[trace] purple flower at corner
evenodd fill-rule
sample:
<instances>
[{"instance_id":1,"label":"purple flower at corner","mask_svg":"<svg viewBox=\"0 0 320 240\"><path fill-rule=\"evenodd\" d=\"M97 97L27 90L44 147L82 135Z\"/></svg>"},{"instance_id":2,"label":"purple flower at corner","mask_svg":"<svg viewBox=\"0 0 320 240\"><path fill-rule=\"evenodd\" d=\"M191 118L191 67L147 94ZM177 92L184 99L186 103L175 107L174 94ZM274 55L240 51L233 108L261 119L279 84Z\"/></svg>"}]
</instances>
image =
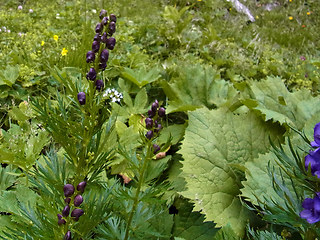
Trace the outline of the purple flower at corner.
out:
<instances>
[{"instance_id":1,"label":"purple flower at corner","mask_svg":"<svg viewBox=\"0 0 320 240\"><path fill-rule=\"evenodd\" d=\"M310 165L311 172L313 176L318 176L316 177L320 178L320 148L317 149L313 151L310 151L308 155L305 158L305 169L308 171Z\"/></svg>"},{"instance_id":2,"label":"purple flower at corner","mask_svg":"<svg viewBox=\"0 0 320 240\"><path fill-rule=\"evenodd\" d=\"M311 142L311 146L314 147L320 147L320 122L316 124L314 128L314 140L315 141Z\"/></svg>"},{"instance_id":3,"label":"purple flower at corner","mask_svg":"<svg viewBox=\"0 0 320 240\"><path fill-rule=\"evenodd\" d=\"M308 223L312 224L317 222L320 221L320 196L319 198L320 193L319 191L313 199L309 198L306 198L302 203L302 207L305 209L300 212L300 217L307 220Z\"/></svg>"}]
</instances>

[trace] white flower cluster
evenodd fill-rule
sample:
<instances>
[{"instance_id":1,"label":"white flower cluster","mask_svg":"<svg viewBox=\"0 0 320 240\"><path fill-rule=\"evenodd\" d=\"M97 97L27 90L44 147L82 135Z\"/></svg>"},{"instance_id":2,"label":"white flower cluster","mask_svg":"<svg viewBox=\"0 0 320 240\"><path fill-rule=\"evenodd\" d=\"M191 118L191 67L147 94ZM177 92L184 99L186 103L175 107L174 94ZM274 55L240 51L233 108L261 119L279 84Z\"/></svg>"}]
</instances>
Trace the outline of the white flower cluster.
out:
<instances>
[{"instance_id":1,"label":"white flower cluster","mask_svg":"<svg viewBox=\"0 0 320 240\"><path fill-rule=\"evenodd\" d=\"M6 28L4 25L1 29L0 27L0 32L4 32L9 33L11 32L11 30Z\"/></svg>"},{"instance_id":2,"label":"white flower cluster","mask_svg":"<svg viewBox=\"0 0 320 240\"><path fill-rule=\"evenodd\" d=\"M120 93L116 90L113 88L111 89L109 88L104 92L103 97L109 98L112 102L117 102L121 103L120 102L123 97L122 93Z\"/></svg>"}]
</instances>

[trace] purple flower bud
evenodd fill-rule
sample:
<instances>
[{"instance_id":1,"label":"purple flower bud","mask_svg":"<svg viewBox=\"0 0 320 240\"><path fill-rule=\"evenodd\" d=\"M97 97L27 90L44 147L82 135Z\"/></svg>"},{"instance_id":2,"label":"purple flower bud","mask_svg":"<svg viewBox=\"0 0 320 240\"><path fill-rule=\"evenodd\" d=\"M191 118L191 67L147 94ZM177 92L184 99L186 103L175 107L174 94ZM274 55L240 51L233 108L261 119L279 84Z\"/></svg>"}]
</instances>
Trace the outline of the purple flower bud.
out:
<instances>
[{"instance_id":1,"label":"purple flower bud","mask_svg":"<svg viewBox=\"0 0 320 240\"><path fill-rule=\"evenodd\" d=\"M87 63L92 62L94 62L95 58L95 53L92 51L88 51L86 55L86 61Z\"/></svg>"},{"instance_id":2,"label":"purple flower bud","mask_svg":"<svg viewBox=\"0 0 320 240\"><path fill-rule=\"evenodd\" d=\"M159 150L160 152L160 148L157 144L153 144L154 152L155 155Z\"/></svg>"},{"instance_id":3,"label":"purple flower bud","mask_svg":"<svg viewBox=\"0 0 320 240\"><path fill-rule=\"evenodd\" d=\"M99 33L95 33L97 34L95 35L93 40L96 41L100 42L101 40L101 35Z\"/></svg>"},{"instance_id":4,"label":"purple flower bud","mask_svg":"<svg viewBox=\"0 0 320 240\"><path fill-rule=\"evenodd\" d=\"M153 120L150 118L146 118L145 121L146 127L147 129L151 129L153 125Z\"/></svg>"},{"instance_id":5,"label":"purple flower bud","mask_svg":"<svg viewBox=\"0 0 320 240\"><path fill-rule=\"evenodd\" d=\"M74 204L76 207L80 206L83 201L83 197L81 195L77 195L74 199Z\"/></svg>"},{"instance_id":6,"label":"purple flower bud","mask_svg":"<svg viewBox=\"0 0 320 240\"><path fill-rule=\"evenodd\" d=\"M80 105L84 105L86 102L86 96L84 92L79 92L77 96L78 98L78 102L79 100ZM72 194L70 196L74 193L72 191Z\"/></svg>"},{"instance_id":7,"label":"purple flower bud","mask_svg":"<svg viewBox=\"0 0 320 240\"><path fill-rule=\"evenodd\" d=\"M101 41L104 43L106 43L108 38L107 39L107 34L108 33L104 32L101 37Z\"/></svg>"},{"instance_id":8,"label":"purple flower bud","mask_svg":"<svg viewBox=\"0 0 320 240\"><path fill-rule=\"evenodd\" d=\"M160 117L165 117L165 109L162 107L160 107L158 111L159 118Z\"/></svg>"},{"instance_id":9,"label":"purple flower bud","mask_svg":"<svg viewBox=\"0 0 320 240\"><path fill-rule=\"evenodd\" d=\"M58 220L62 219L62 215L61 214L57 214Z\"/></svg>"},{"instance_id":10,"label":"purple flower bud","mask_svg":"<svg viewBox=\"0 0 320 240\"><path fill-rule=\"evenodd\" d=\"M92 51L96 53L97 52L99 51L100 47L100 43L97 41L93 41L92 46Z\"/></svg>"},{"instance_id":11,"label":"purple flower bud","mask_svg":"<svg viewBox=\"0 0 320 240\"><path fill-rule=\"evenodd\" d=\"M105 83L101 80L97 80L96 83L96 88L99 92L102 88L103 90L104 84Z\"/></svg>"},{"instance_id":12,"label":"purple flower bud","mask_svg":"<svg viewBox=\"0 0 320 240\"><path fill-rule=\"evenodd\" d=\"M157 100L156 99L154 103L152 103L151 110L154 112L156 112L159 106L159 104Z\"/></svg>"},{"instance_id":13,"label":"purple flower bud","mask_svg":"<svg viewBox=\"0 0 320 240\"><path fill-rule=\"evenodd\" d=\"M107 11L103 9L100 11L99 18L102 19L103 19L103 16L104 18L107 14Z\"/></svg>"},{"instance_id":14,"label":"purple flower bud","mask_svg":"<svg viewBox=\"0 0 320 240\"><path fill-rule=\"evenodd\" d=\"M81 209L74 209L71 214L71 217L76 218L78 218L84 214L84 211Z\"/></svg>"},{"instance_id":15,"label":"purple flower bud","mask_svg":"<svg viewBox=\"0 0 320 240\"><path fill-rule=\"evenodd\" d=\"M96 78L96 74L97 76L95 69L94 68L90 68L90 69L86 76L87 79L90 80L94 81Z\"/></svg>"},{"instance_id":16,"label":"purple flower bud","mask_svg":"<svg viewBox=\"0 0 320 240\"><path fill-rule=\"evenodd\" d=\"M116 25L115 22L110 22L108 28L108 33L111 37L114 32L115 34L116 29Z\"/></svg>"},{"instance_id":17,"label":"purple flower bud","mask_svg":"<svg viewBox=\"0 0 320 240\"><path fill-rule=\"evenodd\" d=\"M107 49L103 49L100 56L100 60L102 63L106 63L108 61L109 55L109 51Z\"/></svg>"},{"instance_id":18,"label":"purple flower bud","mask_svg":"<svg viewBox=\"0 0 320 240\"><path fill-rule=\"evenodd\" d=\"M110 21L112 21L116 23L117 19L115 15L114 14L110 14Z\"/></svg>"},{"instance_id":19,"label":"purple flower bud","mask_svg":"<svg viewBox=\"0 0 320 240\"><path fill-rule=\"evenodd\" d=\"M112 37L111 37L107 39L106 43L106 47L111 50L113 50L115 46L116 42L116 39Z\"/></svg>"},{"instance_id":20,"label":"purple flower bud","mask_svg":"<svg viewBox=\"0 0 320 240\"><path fill-rule=\"evenodd\" d=\"M59 219L58 221L58 225L61 225L66 223L65 219Z\"/></svg>"},{"instance_id":21,"label":"purple flower bud","mask_svg":"<svg viewBox=\"0 0 320 240\"><path fill-rule=\"evenodd\" d=\"M87 183L84 181L80 182L77 186L77 190L82 193L83 193Z\"/></svg>"},{"instance_id":22,"label":"purple flower bud","mask_svg":"<svg viewBox=\"0 0 320 240\"><path fill-rule=\"evenodd\" d=\"M102 21L101 22L103 25L107 25L108 24L109 18L107 17L103 17Z\"/></svg>"},{"instance_id":23,"label":"purple flower bud","mask_svg":"<svg viewBox=\"0 0 320 240\"><path fill-rule=\"evenodd\" d=\"M162 126L161 124L158 124L154 127L157 127L153 130L156 132L159 132L161 130Z\"/></svg>"},{"instance_id":24,"label":"purple flower bud","mask_svg":"<svg viewBox=\"0 0 320 240\"><path fill-rule=\"evenodd\" d=\"M103 29L103 24L99 23L96 25L95 32L97 33L101 33Z\"/></svg>"},{"instance_id":25,"label":"purple flower bud","mask_svg":"<svg viewBox=\"0 0 320 240\"><path fill-rule=\"evenodd\" d=\"M153 132L154 131L150 130L146 133L145 137L146 135L146 138L150 140L153 136Z\"/></svg>"},{"instance_id":26,"label":"purple flower bud","mask_svg":"<svg viewBox=\"0 0 320 240\"><path fill-rule=\"evenodd\" d=\"M71 240L72 238L71 231L70 230L68 231L67 232L64 237L64 240Z\"/></svg>"},{"instance_id":27,"label":"purple flower bud","mask_svg":"<svg viewBox=\"0 0 320 240\"><path fill-rule=\"evenodd\" d=\"M66 205L62 211L62 216L64 217L68 217L70 212L70 206L68 205Z\"/></svg>"},{"instance_id":28,"label":"purple flower bud","mask_svg":"<svg viewBox=\"0 0 320 240\"><path fill-rule=\"evenodd\" d=\"M99 63L99 70L100 68L103 72L106 68L107 66L107 63Z\"/></svg>"},{"instance_id":29,"label":"purple flower bud","mask_svg":"<svg viewBox=\"0 0 320 240\"><path fill-rule=\"evenodd\" d=\"M65 185L64 186L64 193L65 197L69 197L72 196L75 190L74 186L71 184L67 184ZM79 98L79 96L80 92L78 95L78 100Z\"/></svg>"},{"instance_id":30,"label":"purple flower bud","mask_svg":"<svg viewBox=\"0 0 320 240\"><path fill-rule=\"evenodd\" d=\"M151 110L148 110L148 116L151 118L155 116L155 112Z\"/></svg>"},{"instance_id":31,"label":"purple flower bud","mask_svg":"<svg viewBox=\"0 0 320 240\"><path fill-rule=\"evenodd\" d=\"M71 200L71 198L67 197L69 198L66 198L64 199L65 203L70 204Z\"/></svg>"}]
</instances>

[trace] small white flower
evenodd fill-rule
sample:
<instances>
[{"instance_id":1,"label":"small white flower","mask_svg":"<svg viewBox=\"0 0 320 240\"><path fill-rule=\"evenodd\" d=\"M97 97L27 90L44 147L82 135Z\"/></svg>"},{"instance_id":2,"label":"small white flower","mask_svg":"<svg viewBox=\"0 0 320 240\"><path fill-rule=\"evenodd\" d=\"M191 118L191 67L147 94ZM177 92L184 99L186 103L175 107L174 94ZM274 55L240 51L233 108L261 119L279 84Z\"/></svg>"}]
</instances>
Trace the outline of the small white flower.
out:
<instances>
[{"instance_id":1,"label":"small white flower","mask_svg":"<svg viewBox=\"0 0 320 240\"><path fill-rule=\"evenodd\" d=\"M33 13L33 9L29 9L29 13Z\"/></svg>"},{"instance_id":2,"label":"small white flower","mask_svg":"<svg viewBox=\"0 0 320 240\"><path fill-rule=\"evenodd\" d=\"M96 9L92 9L92 11L95 15L97 12L97 10Z\"/></svg>"},{"instance_id":3,"label":"small white flower","mask_svg":"<svg viewBox=\"0 0 320 240\"><path fill-rule=\"evenodd\" d=\"M22 8L22 5L19 5L18 8L18 10L22 10L23 6Z\"/></svg>"},{"instance_id":4,"label":"small white flower","mask_svg":"<svg viewBox=\"0 0 320 240\"><path fill-rule=\"evenodd\" d=\"M12 31L8 29L7 32L8 33L10 33Z\"/></svg>"},{"instance_id":5,"label":"small white flower","mask_svg":"<svg viewBox=\"0 0 320 240\"><path fill-rule=\"evenodd\" d=\"M116 102L117 100L114 96L112 99L112 102Z\"/></svg>"},{"instance_id":6,"label":"small white flower","mask_svg":"<svg viewBox=\"0 0 320 240\"><path fill-rule=\"evenodd\" d=\"M6 31L6 27L4 25L3 30Z\"/></svg>"},{"instance_id":7,"label":"small white flower","mask_svg":"<svg viewBox=\"0 0 320 240\"><path fill-rule=\"evenodd\" d=\"M18 34L21 38L22 34L20 31Z\"/></svg>"}]
</instances>

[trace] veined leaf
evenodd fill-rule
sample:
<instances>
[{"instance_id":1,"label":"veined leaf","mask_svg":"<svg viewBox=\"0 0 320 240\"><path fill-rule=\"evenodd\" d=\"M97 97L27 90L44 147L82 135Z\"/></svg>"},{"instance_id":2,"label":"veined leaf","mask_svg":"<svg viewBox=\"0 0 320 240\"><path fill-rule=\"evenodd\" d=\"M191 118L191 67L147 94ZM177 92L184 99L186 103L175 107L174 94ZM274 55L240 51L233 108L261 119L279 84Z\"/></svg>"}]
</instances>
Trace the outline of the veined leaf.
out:
<instances>
[{"instance_id":1,"label":"veined leaf","mask_svg":"<svg viewBox=\"0 0 320 240\"><path fill-rule=\"evenodd\" d=\"M246 222L249 217L249 213L247 209L243 207L238 197L240 190L240 183L234 171L234 165L239 169L243 168L244 162L251 161L260 153L264 153L270 148L269 137L274 140L283 134L282 129L275 125L265 122L252 113L237 115L227 112L222 109L216 110L210 110L203 108L189 113L189 125L186 130L185 138L180 152L184 158L182 172L182 176L186 179L187 185L187 190L183 191L182 195L191 199L195 204L195 211L201 210L205 215L207 221L212 221L216 222L218 227L224 226L230 224L231 228L241 237L244 233Z\"/></svg>"},{"instance_id":2,"label":"veined leaf","mask_svg":"<svg viewBox=\"0 0 320 240\"><path fill-rule=\"evenodd\" d=\"M172 83L162 82L163 88L169 99L169 105L167 109L167 113L182 111L192 111L198 108L205 106L208 108L213 108L219 106L228 105L237 95L237 90L230 84L220 78L219 72L211 67L203 67L199 65L194 66L184 66L181 70L178 77L173 79Z\"/></svg>"},{"instance_id":3,"label":"veined leaf","mask_svg":"<svg viewBox=\"0 0 320 240\"><path fill-rule=\"evenodd\" d=\"M122 77L132 82L141 88L142 87L159 79L160 77L159 71L157 68L153 68L149 71L146 70L146 68L141 68L133 70L133 69L128 68L124 68L124 70L121 75L122 75Z\"/></svg>"},{"instance_id":4,"label":"veined leaf","mask_svg":"<svg viewBox=\"0 0 320 240\"><path fill-rule=\"evenodd\" d=\"M257 82L251 82L251 89L255 97L256 105L246 105L250 108L256 109L264 115L266 120L270 120L271 118L274 122L278 122L281 124L287 123L301 130L303 127L305 122L315 113L320 111L320 102L319 98L315 98L311 96L310 92L306 90L302 90L291 93L285 86L280 78L276 77L268 77L265 81ZM244 99L244 104L248 103Z\"/></svg>"},{"instance_id":5,"label":"veined leaf","mask_svg":"<svg viewBox=\"0 0 320 240\"><path fill-rule=\"evenodd\" d=\"M177 208L178 212L174 217L174 223L173 236L182 238L188 240L202 240L211 239L215 235L218 230L213 222L204 222L204 216L199 212L192 212L193 205L182 199L178 199L175 203L175 207Z\"/></svg>"}]
</instances>

